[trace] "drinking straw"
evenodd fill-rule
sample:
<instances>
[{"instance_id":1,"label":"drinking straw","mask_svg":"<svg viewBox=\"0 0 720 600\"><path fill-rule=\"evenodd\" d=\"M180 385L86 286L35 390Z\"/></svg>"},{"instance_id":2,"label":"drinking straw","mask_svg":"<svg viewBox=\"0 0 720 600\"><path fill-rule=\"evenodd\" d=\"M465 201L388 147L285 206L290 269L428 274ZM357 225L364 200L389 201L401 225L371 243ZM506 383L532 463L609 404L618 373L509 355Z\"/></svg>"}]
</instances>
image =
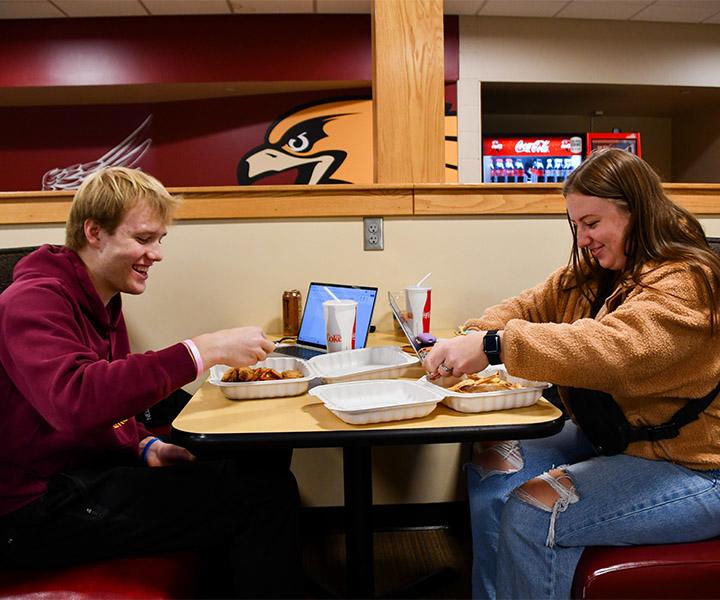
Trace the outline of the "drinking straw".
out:
<instances>
[{"instance_id":1,"label":"drinking straw","mask_svg":"<svg viewBox=\"0 0 720 600\"><path fill-rule=\"evenodd\" d=\"M431 274L431 272L429 272L417 283L415 287L420 287L427 279Z\"/></svg>"},{"instance_id":2,"label":"drinking straw","mask_svg":"<svg viewBox=\"0 0 720 600\"><path fill-rule=\"evenodd\" d=\"M338 297L326 286L323 286L324 289L334 300L339 302L340 301Z\"/></svg>"}]
</instances>

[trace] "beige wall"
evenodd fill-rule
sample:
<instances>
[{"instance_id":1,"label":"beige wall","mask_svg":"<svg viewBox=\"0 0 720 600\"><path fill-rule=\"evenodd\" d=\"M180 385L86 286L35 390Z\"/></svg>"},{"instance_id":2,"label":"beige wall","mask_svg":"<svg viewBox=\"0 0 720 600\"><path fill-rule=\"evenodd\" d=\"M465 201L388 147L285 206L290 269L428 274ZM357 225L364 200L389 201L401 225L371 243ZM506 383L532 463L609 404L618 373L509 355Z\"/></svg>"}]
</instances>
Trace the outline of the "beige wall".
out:
<instances>
[{"instance_id":1,"label":"beige wall","mask_svg":"<svg viewBox=\"0 0 720 600\"><path fill-rule=\"evenodd\" d=\"M361 219L211 222L178 223L163 243L167 258L153 268L145 295L125 298L125 309L134 350L156 349L200 332L235 325L258 323L269 331L279 330L282 290L295 287L305 290L310 280L368 284L381 287L373 321L380 330L390 330L392 323L385 296L388 290L397 289L432 270L433 300L432 323L434 329L451 328L490 305L542 280L550 270L565 262L570 238L564 221L561 217L463 218L389 218L385 220L385 252L362 252ZM459 498L461 450L458 444L375 449L375 500L381 503L435 502ZM306 504L318 506L342 504L342 453L336 449L296 450L293 466ZM63 242L63 227L0 227L0 236L5 247ZM709 235L720 236L720 217L703 221ZM192 392L197 383L187 387Z\"/></svg>"},{"instance_id":2,"label":"beige wall","mask_svg":"<svg viewBox=\"0 0 720 600\"><path fill-rule=\"evenodd\" d=\"M499 82L546 82L705 86L720 87L720 26L713 25L590 20L460 17L460 77Z\"/></svg>"},{"instance_id":3,"label":"beige wall","mask_svg":"<svg viewBox=\"0 0 720 600\"><path fill-rule=\"evenodd\" d=\"M481 156L480 143L483 126L512 123L514 131L521 131L534 120L543 127L527 131L558 130L600 131L603 127L642 132L643 156L658 170L665 181L686 182L718 182L717 161L720 156L720 126L715 115L674 119L649 118L642 115L596 118L590 124L584 116L508 115L481 118L481 82L533 82L720 87L720 25L705 25L591 20L460 17L460 79L458 83L458 116L459 180L464 183L475 183L481 180ZM680 161L676 169L673 160Z\"/></svg>"}]
</instances>

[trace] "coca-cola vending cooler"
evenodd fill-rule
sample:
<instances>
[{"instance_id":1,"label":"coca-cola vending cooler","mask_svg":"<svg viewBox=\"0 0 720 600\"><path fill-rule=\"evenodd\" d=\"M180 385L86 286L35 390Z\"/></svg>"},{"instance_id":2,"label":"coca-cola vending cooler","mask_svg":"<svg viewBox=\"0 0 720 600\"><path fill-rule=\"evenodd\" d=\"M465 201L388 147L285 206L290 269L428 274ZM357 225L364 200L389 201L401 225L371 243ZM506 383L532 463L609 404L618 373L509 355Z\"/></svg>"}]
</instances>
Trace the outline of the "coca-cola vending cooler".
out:
<instances>
[{"instance_id":1,"label":"coca-cola vending cooler","mask_svg":"<svg viewBox=\"0 0 720 600\"><path fill-rule=\"evenodd\" d=\"M639 132L615 132L611 133L589 132L587 135L587 151L590 153L595 150L612 147L627 150L641 158L641 144Z\"/></svg>"},{"instance_id":2,"label":"coca-cola vending cooler","mask_svg":"<svg viewBox=\"0 0 720 600\"><path fill-rule=\"evenodd\" d=\"M555 183L564 181L571 172L580 165L584 157L584 135L578 134L538 135L534 134L525 136L483 136L483 151L482 155L483 175L483 183Z\"/></svg>"}]
</instances>

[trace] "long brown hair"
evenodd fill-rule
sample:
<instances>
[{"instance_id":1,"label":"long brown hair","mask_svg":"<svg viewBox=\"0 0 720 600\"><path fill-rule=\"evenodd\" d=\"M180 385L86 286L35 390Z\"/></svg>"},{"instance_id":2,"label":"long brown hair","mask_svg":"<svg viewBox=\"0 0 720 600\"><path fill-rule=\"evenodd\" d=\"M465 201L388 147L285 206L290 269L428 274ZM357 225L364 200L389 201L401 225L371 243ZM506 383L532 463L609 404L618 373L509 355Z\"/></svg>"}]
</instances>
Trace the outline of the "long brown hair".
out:
<instances>
[{"instance_id":1,"label":"long brown hair","mask_svg":"<svg viewBox=\"0 0 720 600\"><path fill-rule=\"evenodd\" d=\"M588 249L578 247L576 229L572 223L573 241L570 263L574 283L595 310L602 298L607 295L618 280L628 277L635 285L641 285L641 270L649 263L655 265L670 261L683 262L695 279L698 286L704 293L709 305L711 333L714 333L720 316L720 259L709 246L700 222L687 210L673 202L664 192L660 178L646 162L627 151L613 148L594 152L568 177L563 186L563 196L573 193L603 198L625 209L631 214L625 249L626 263L621 274L602 268Z\"/></svg>"}]
</instances>

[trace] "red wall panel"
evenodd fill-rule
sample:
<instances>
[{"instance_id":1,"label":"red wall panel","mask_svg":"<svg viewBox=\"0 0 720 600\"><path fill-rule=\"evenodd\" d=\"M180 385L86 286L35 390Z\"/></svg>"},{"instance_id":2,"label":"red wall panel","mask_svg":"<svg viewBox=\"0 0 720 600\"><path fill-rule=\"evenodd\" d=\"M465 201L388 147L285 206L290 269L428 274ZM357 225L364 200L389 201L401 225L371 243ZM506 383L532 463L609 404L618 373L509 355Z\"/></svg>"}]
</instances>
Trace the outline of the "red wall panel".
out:
<instances>
[{"instance_id":1,"label":"red wall panel","mask_svg":"<svg viewBox=\"0 0 720 600\"><path fill-rule=\"evenodd\" d=\"M366 15L253 15L212 16L105 18L101 19L0 20L0 87L74 85L98 85L230 81L317 81L340 80L372 81L370 18ZM446 18L446 80L455 81L458 76L458 47L457 18Z\"/></svg>"}]
</instances>

